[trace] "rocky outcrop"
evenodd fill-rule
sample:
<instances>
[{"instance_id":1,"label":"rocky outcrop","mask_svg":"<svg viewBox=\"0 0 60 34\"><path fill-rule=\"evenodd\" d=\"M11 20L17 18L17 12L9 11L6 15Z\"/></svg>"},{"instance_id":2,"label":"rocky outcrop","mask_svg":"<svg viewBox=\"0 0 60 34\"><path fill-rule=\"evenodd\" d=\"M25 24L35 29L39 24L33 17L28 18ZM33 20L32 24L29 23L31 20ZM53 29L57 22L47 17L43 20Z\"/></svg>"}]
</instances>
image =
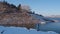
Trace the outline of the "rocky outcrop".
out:
<instances>
[{"instance_id":1,"label":"rocky outcrop","mask_svg":"<svg viewBox=\"0 0 60 34\"><path fill-rule=\"evenodd\" d=\"M29 29L30 28L34 28L37 23L45 22L46 21L50 21L50 22L54 20L52 20L46 19L44 16L40 15L30 12L30 10L26 10L21 8L21 3L17 8L15 5L7 3L8 2L0 2L0 25L9 26L14 26L21 27L25 27Z\"/></svg>"},{"instance_id":2,"label":"rocky outcrop","mask_svg":"<svg viewBox=\"0 0 60 34\"><path fill-rule=\"evenodd\" d=\"M33 20L34 16L33 18L29 13L29 11L25 10L21 10L19 7L21 6L17 7L15 5L7 3L8 2L0 2L0 25L9 26L15 26L20 27L18 26L23 27L27 27L28 29L34 27L34 25L38 22L40 21L36 19Z\"/></svg>"}]
</instances>

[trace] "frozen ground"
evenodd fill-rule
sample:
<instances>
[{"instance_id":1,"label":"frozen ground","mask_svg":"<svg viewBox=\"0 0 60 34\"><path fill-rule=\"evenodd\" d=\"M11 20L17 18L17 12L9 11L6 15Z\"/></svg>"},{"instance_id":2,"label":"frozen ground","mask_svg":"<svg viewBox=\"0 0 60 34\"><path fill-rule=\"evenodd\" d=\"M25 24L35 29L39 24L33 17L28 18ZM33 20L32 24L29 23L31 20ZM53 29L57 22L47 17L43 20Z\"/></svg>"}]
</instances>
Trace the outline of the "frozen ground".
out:
<instances>
[{"instance_id":1,"label":"frozen ground","mask_svg":"<svg viewBox=\"0 0 60 34\"><path fill-rule=\"evenodd\" d=\"M4 31L3 34L58 34L58 33L51 31L45 32L41 31L37 31L34 29L27 30L26 28L16 27L6 27L0 26L0 34L1 34L2 31Z\"/></svg>"}]
</instances>

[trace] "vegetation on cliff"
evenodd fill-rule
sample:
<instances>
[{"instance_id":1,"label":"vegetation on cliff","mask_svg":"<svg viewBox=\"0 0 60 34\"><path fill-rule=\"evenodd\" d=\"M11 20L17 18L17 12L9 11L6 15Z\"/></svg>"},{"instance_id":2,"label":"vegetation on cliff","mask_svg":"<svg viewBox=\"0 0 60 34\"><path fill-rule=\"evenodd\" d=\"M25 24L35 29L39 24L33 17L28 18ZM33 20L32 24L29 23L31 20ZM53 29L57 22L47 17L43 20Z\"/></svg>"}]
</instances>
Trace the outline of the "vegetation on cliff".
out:
<instances>
[{"instance_id":1,"label":"vegetation on cliff","mask_svg":"<svg viewBox=\"0 0 60 34\"><path fill-rule=\"evenodd\" d=\"M33 12L29 12L32 10L26 10L21 8L21 4L18 4L20 5L16 7L15 5L7 3L8 2L0 2L0 25L2 25L6 26L4 25L9 26L16 26L27 27L28 29L34 27L34 25L38 22L40 21L36 19L33 20L34 16L33 18L30 14Z\"/></svg>"}]
</instances>

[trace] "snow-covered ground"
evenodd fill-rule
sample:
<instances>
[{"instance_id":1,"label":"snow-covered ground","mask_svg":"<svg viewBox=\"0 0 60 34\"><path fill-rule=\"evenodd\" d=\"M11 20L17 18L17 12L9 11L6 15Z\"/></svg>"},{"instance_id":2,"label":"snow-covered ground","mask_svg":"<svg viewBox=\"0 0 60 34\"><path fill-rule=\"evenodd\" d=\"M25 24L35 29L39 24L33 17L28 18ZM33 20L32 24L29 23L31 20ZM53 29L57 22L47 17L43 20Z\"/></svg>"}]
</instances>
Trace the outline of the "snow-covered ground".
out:
<instances>
[{"instance_id":1,"label":"snow-covered ground","mask_svg":"<svg viewBox=\"0 0 60 34\"><path fill-rule=\"evenodd\" d=\"M0 34L1 34L2 31L4 31L3 34L58 34L58 33L51 31L44 32L42 31L37 31L34 29L26 30L28 29L21 27L23 28L19 27L6 27L0 26Z\"/></svg>"}]
</instances>

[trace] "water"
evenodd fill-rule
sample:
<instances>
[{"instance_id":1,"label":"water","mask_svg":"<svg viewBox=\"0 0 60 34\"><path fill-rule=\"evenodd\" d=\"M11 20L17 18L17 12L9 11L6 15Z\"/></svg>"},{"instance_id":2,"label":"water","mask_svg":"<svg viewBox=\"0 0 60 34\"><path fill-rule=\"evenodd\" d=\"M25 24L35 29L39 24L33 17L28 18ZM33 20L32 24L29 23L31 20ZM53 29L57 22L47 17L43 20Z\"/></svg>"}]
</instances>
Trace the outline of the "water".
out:
<instances>
[{"instance_id":1,"label":"water","mask_svg":"<svg viewBox=\"0 0 60 34\"><path fill-rule=\"evenodd\" d=\"M49 23L42 25L40 23L39 28L37 24L35 28L38 30L43 31L53 31L59 33L60 33L60 23Z\"/></svg>"}]
</instances>

